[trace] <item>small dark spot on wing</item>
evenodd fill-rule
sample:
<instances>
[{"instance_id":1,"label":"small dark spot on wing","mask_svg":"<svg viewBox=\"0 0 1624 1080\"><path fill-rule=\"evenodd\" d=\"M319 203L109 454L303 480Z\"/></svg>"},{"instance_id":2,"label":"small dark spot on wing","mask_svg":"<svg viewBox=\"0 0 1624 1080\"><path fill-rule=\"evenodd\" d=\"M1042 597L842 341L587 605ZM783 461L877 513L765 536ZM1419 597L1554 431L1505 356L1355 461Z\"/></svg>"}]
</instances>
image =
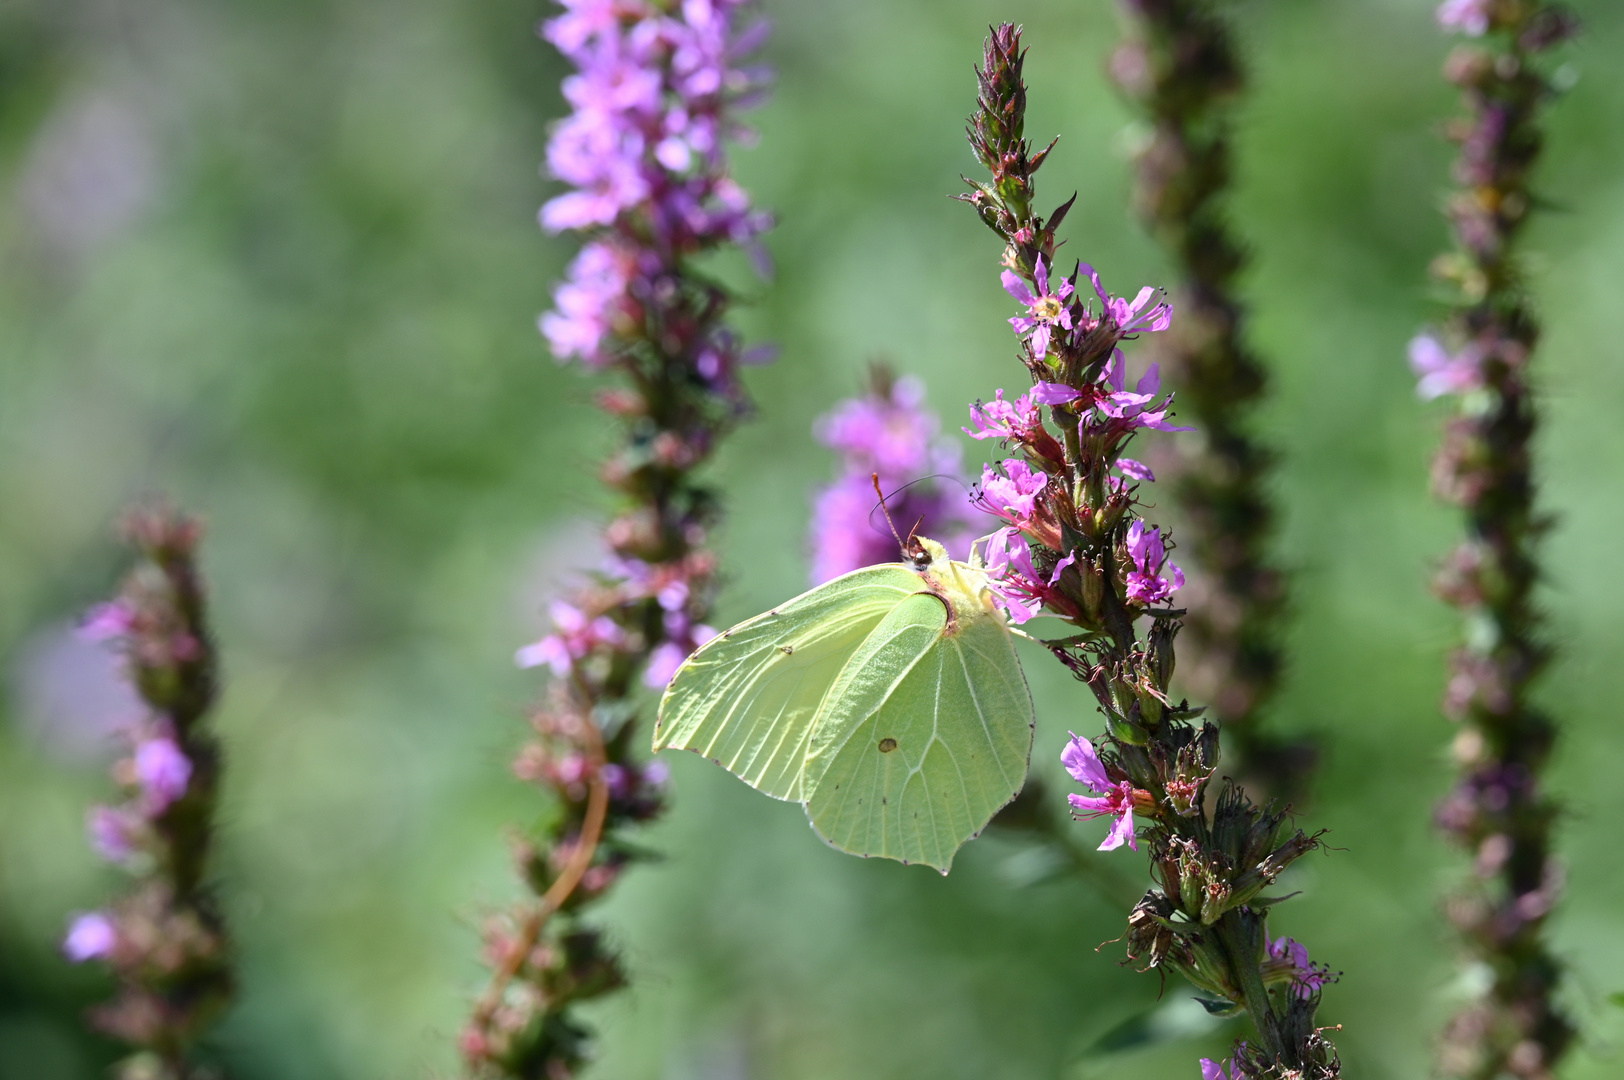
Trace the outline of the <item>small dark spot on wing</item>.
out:
<instances>
[{"instance_id":1,"label":"small dark spot on wing","mask_svg":"<svg viewBox=\"0 0 1624 1080\"><path fill-rule=\"evenodd\" d=\"M779 648L785 655L792 655L794 650L794 646L790 644L780 645Z\"/></svg>"},{"instance_id":2,"label":"small dark spot on wing","mask_svg":"<svg viewBox=\"0 0 1624 1080\"><path fill-rule=\"evenodd\" d=\"M878 748L881 753L889 753L895 750L898 745L897 740L891 737L885 737L880 740L878 744Z\"/></svg>"}]
</instances>

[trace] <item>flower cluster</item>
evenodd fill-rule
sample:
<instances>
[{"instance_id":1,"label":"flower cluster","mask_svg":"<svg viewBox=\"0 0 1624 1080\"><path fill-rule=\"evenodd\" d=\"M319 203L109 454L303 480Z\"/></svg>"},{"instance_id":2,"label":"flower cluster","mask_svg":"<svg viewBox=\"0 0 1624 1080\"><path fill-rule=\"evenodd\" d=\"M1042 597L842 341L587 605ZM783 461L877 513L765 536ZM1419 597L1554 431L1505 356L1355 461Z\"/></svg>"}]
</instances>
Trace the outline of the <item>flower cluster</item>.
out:
<instances>
[{"instance_id":1,"label":"flower cluster","mask_svg":"<svg viewBox=\"0 0 1624 1080\"><path fill-rule=\"evenodd\" d=\"M1201 991L1209 1010L1248 1012L1258 1038L1237 1048L1233 1073L1263 1080L1333 1080L1340 1072L1334 1049L1312 1025L1322 988L1335 978L1288 938L1270 944L1266 926L1274 904L1261 895L1293 861L1319 846L1319 839L1287 825L1285 813L1254 806L1239 786L1224 780L1214 799L1207 796L1219 759L1218 726L1197 722L1203 710L1172 698L1169 688L1181 610L1167 606L1184 581L1162 530L1143 519L1137 493L1151 471L1124 455L1140 431L1180 431L1153 367L1129 391L1122 342L1169 328L1172 311L1152 288L1130 300L1107 293L1094 269L1081 265L1063 280L1054 271L1055 230L1066 206L1045 221L1032 211L1033 177L1046 152L1033 153L1022 135L1025 95L1019 30L1005 24L989 37L981 79L980 110L970 119L970 143L993 177L963 196L1004 242L1004 285L1025 310L1013 321L1033 387L1009 402L1002 393L971 411L978 435L1003 439L1014 454L984 476L976 502L1006 523L990 541L985 561L996 598L1013 622L1043 614L1069 622L1071 635L1044 643L1094 694L1108 729L1102 740L1070 739L1062 763L1088 793L1070 796L1074 816L1111 820L1102 850L1146 847L1157 884L1133 908L1126 937L1129 958L1182 973ZM1086 276L1099 306L1079 299L1078 281Z\"/></svg>"},{"instance_id":2,"label":"flower cluster","mask_svg":"<svg viewBox=\"0 0 1624 1080\"><path fill-rule=\"evenodd\" d=\"M552 630L536 642L518 649L515 659L521 668L547 666L556 678L570 678L581 665L621 655L646 656L642 679L650 688L663 688L686 657L717 632L702 621L708 608L709 591L715 568L712 554L695 550L682 559L653 564L631 556L611 557L597 587L585 590L570 599L554 601L549 608ZM629 611L639 612L639 617L628 621L624 616Z\"/></svg>"},{"instance_id":3,"label":"flower cluster","mask_svg":"<svg viewBox=\"0 0 1624 1080\"><path fill-rule=\"evenodd\" d=\"M203 722L215 695L215 658L205 623L203 591L194 565L199 525L163 508L133 512L125 521L126 536L143 557L117 599L93 609L81 625L81 634L116 648L146 710L125 732L130 751L115 764L114 775L128 794L120 805L92 807L86 825L94 850L135 876L134 889L108 907L73 917L62 945L72 962L99 961L109 964L119 981L118 997L92 1014L94 1025L139 1049L120 1066L120 1076L180 1080L204 1075L188 1058L189 1046L231 997L230 947L218 908L205 880L219 767L219 748Z\"/></svg>"},{"instance_id":4,"label":"flower cluster","mask_svg":"<svg viewBox=\"0 0 1624 1080\"><path fill-rule=\"evenodd\" d=\"M590 1054L590 1037L573 1008L625 983L618 960L583 914L639 855L622 834L662 812L664 769L635 759L637 715L647 688L663 688L687 655L715 633L706 622L716 585L716 562L705 546L717 512L715 497L695 476L721 437L748 409L737 371L765 354L744 349L724 323L731 295L691 265L694 258L728 243L751 247L769 223L728 175L724 144L745 134L734 115L760 93L765 73L741 65L765 35L762 24L741 28L745 0L561 0L566 11L543 24L542 32L578 69L563 85L572 112L556 127L548 148L548 169L571 187L542 210L543 227L589 234L539 327L557 358L618 375L620 384L599 394L599 404L624 427L624 439L601 473L622 504L604 532L609 558L588 582L551 606L551 631L518 652L518 663L552 672L547 700L532 720L534 738L519 752L514 772L549 793L557 812L514 846L515 864L534 896L487 921L484 950L494 973L459 1041L470 1074L480 1077L574 1077Z\"/></svg>"},{"instance_id":5,"label":"flower cluster","mask_svg":"<svg viewBox=\"0 0 1624 1080\"><path fill-rule=\"evenodd\" d=\"M1450 0L1437 11L1441 24L1484 41L1456 48L1445 73L1462 91L1467 114L1449 129L1460 148L1455 170L1460 189L1445 203L1458 247L1433 265L1459 295L1447 321L1411 342L1410 355L1422 398L1452 397L1457 406L1432 467L1436 493L1463 507L1467 536L1441 567L1435 585L1438 594L1463 612L1473 631L1453 656L1443 711L1461 727L1454 749L1462 776L1436 812L1439 825L1473 858L1472 882L1452 896L1445 910L1464 938L1471 967L1495 972L1490 986L1447 1025L1441 1050L1442 1071L1461 1078L1512 1076L1527 1080L1549 1080L1574 1031L1556 1003L1562 967L1543 939L1543 926L1560 893L1562 875L1550 847L1558 809L1540 779L1556 736L1555 723L1531 702L1533 682L1552 657L1533 592L1541 576L1536 548L1544 526L1537 505L1532 449L1538 414L1527 371L1539 331L1522 279L1514 245L1534 204L1528 181L1541 146L1540 111L1556 94L1539 55L1575 34L1578 23L1564 7L1541 0Z\"/></svg>"},{"instance_id":6,"label":"flower cluster","mask_svg":"<svg viewBox=\"0 0 1624 1080\"><path fill-rule=\"evenodd\" d=\"M938 438L939 419L926 407L924 384L912 375L899 378L878 365L871 372L869 392L844 402L818 420L813 432L819 441L840 454L840 476L816 494L811 532L811 576L815 585L857 568L898 559L897 543L879 512L876 482L886 497L886 509L892 520L941 542L951 550L962 551L973 515L965 498L959 450L951 441Z\"/></svg>"},{"instance_id":7,"label":"flower cluster","mask_svg":"<svg viewBox=\"0 0 1624 1080\"><path fill-rule=\"evenodd\" d=\"M1173 295L1181 313L1178 324L1146 346L1179 391L1181 414L1197 428L1200 436L1160 448L1154 463L1173 496L1167 507L1177 517L1190 584L1180 681L1209 704L1229 740L1230 766L1255 791L1288 797L1304 790L1315 754L1311 743L1278 736L1263 721L1284 667L1285 581L1272 553L1275 516L1270 490L1272 456L1254 432L1251 414L1268 389L1268 370L1246 341L1246 314L1236 281L1245 264L1244 246L1227 219L1233 120L1246 77L1229 10L1211 0L1122 0L1126 37L1113 54L1110 69L1119 87L1138 109L1146 133L1136 151L1134 201L1147 228L1162 245L1179 278Z\"/></svg>"},{"instance_id":8,"label":"flower cluster","mask_svg":"<svg viewBox=\"0 0 1624 1080\"><path fill-rule=\"evenodd\" d=\"M555 128L546 153L549 173L573 188L545 204L540 219L547 231L596 228L606 230L582 247L555 293L555 309L542 317L540 327L559 360L576 359L595 367L609 366L638 336L624 332L653 322L665 325L669 269L676 258L726 242L746 244L764 261L755 240L770 224L770 217L751 208L748 196L726 172L725 142L748 135L733 116L764 90L765 72L740 65L765 37L763 22L741 32L735 22L747 0L566 0L566 12L544 23L542 32L579 70L564 81L564 96L574 111ZM709 333L690 342L693 372L714 390L731 392L741 355L734 340L719 327L708 326Z\"/></svg>"}]
</instances>

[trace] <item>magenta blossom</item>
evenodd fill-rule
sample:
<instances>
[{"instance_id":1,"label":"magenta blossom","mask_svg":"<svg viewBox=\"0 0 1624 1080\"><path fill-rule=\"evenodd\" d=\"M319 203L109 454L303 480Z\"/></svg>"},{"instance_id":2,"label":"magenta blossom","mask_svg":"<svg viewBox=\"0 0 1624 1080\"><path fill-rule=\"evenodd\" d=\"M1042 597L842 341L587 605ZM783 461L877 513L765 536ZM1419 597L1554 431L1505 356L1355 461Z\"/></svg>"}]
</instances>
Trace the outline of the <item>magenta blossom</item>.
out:
<instances>
[{"instance_id":1,"label":"magenta blossom","mask_svg":"<svg viewBox=\"0 0 1624 1080\"><path fill-rule=\"evenodd\" d=\"M1084 396L1083 392L1075 388L1061 384L1049 382L1038 382L1034 387L1031 393L1032 398L1037 402L1048 405L1062 405L1069 404Z\"/></svg>"},{"instance_id":2,"label":"magenta blossom","mask_svg":"<svg viewBox=\"0 0 1624 1080\"><path fill-rule=\"evenodd\" d=\"M1046 578L1034 567L1028 542L1014 527L1006 527L996 531L987 540L985 564L989 587L998 603L1012 623L1021 624L1040 614L1047 601L1058 596L1055 589L1065 568L1075 563L1075 554L1069 554L1058 563Z\"/></svg>"},{"instance_id":3,"label":"magenta blossom","mask_svg":"<svg viewBox=\"0 0 1624 1080\"><path fill-rule=\"evenodd\" d=\"M1445 29L1457 30L1471 36L1482 36L1488 32L1491 20L1491 10L1495 0L1444 0L1437 9L1436 15L1438 23Z\"/></svg>"},{"instance_id":4,"label":"magenta blossom","mask_svg":"<svg viewBox=\"0 0 1624 1080\"><path fill-rule=\"evenodd\" d=\"M982 480L972 501L988 513L994 515L1019 528L1025 528L1037 512L1037 499L1047 487L1048 477L1045 473L1034 470L1020 459L1007 459L1002 464L1002 474L990 466L984 466Z\"/></svg>"},{"instance_id":5,"label":"magenta blossom","mask_svg":"<svg viewBox=\"0 0 1624 1080\"><path fill-rule=\"evenodd\" d=\"M1168 562L1164 542L1157 527L1146 528L1142 520L1136 518L1128 529L1127 548L1132 567L1127 576L1127 598L1131 602L1149 605L1168 599L1172 593L1184 585L1185 578L1181 568ZM1164 566L1169 572L1168 576L1162 577Z\"/></svg>"},{"instance_id":6,"label":"magenta blossom","mask_svg":"<svg viewBox=\"0 0 1624 1080\"><path fill-rule=\"evenodd\" d=\"M1171 394L1158 403L1154 400L1160 391L1159 364L1151 364L1136 384L1133 392L1126 391L1126 361L1118 350L1107 368L1107 380L1113 391L1100 404L1100 411L1106 416L1123 422L1130 431L1142 428L1171 432L1190 431L1194 428L1173 425L1167 418L1172 404Z\"/></svg>"},{"instance_id":7,"label":"magenta blossom","mask_svg":"<svg viewBox=\"0 0 1624 1080\"><path fill-rule=\"evenodd\" d=\"M1116 460L1116 468L1126 477L1147 482L1154 482L1155 476L1150 468L1137 460L1124 457Z\"/></svg>"},{"instance_id":8,"label":"magenta blossom","mask_svg":"<svg viewBox=\"0 0 1624 1080\"><path fill-rule=\"evenodd\" d=\"M1326 985L1336 981L1336 977L1327 966L1312 964L1305 946L1288 937L1280 937L1268 945L1268 954L1272 961L1270 965L1278 971L1289 975L1292 982L1292 991L1298 997L1306 1000Z\"/></svg>"},{"instance_id":9,"label":"magenta blossom","mask_svg":"<svg viewBox=\"0 0 1624 1080\"><path fill-rule=\"evenodd\" d=\"M583 246L569 267L566 278L554 291L555 309L540 317L539 327L555 357L560 361L578 359L593 367L601 367L612 358L603 347L623 306L632 271L631 260L609 243L595 242Z\"/></svg>"},{"instance_id":10,"label":"magenta blossom","mask_svg":"<svg viewBox=\"0 0 1624 1080\"><path fill-rule=\"evenodd\" d=\"M1438 339L1429 334L1421 334L1409 343L1409 358L1412 369L1419 378L1417 393L1423 400L1431 400L1443 395L1464 393L1483 385L1483 358L1481 349L1470 343L1457 353L1451 354Z\"/></svg>"},{"instance_id":11,"label":"magenta blossom","mask_svg":"<svg viewBox=\"0 0 1624 1080\"><path fill-rule=\"evenodd\" d=\"M936 415L925 406L925 386L914 376L902 376L891 385L888 398L874 392L846 400L816 421L813 432L820 443L841 453L852 471L890 476L911 476L934 468L945 455L956 459L943 464L957 467L956 455L947 444L934 444L939 425Z\"/></svg>"},{"instance_id":12,"label":"magenta blossom","mask_svg":"<svg viewBox=\"0 0 1624 1080\"><path fill-rule=\"evenodd\" d=\"M519 667L526 668L547 664L557 677L567 675L575 663L600 644L619 645L624 641L624 631L612 620L606 616L591 618L573 605L560 601L549 606L555 632L517 651L515 659Z\"/></svg>"},{"instance_id":13,"label":"magenta blossom","mask_svg":"<svg viewBox=\"0 0 1624 1080\"><path fill-rule=\"evenodd\" d=\"M1222 1063L1203 1057L1200 1062L1202 1071L1202 1080L1246 1080L1246 1075L1234 1061Z\"/></svg>"},{"instance_id":14,"label":"magenta blossom","mask_svg":"<svg viewBox=\"0 0 1624 1080\"><path fill-rule=\"evenodd\" d=\"M998 389L992 402L972 404L970 411L975 430L964 428L965 433L978 440L993 438L1022 438L1042 424L1041 409L1034 393L1021 394L1014 402L1005 402L1003 389Z\"/></svg>"},{"instance_id":15,"label":"magenta blossom","mask_svg":"<svg viewBox=\"0 0 1624 1080\"><path fill-rule=\"evenodd\" d=\"M1007 293L1028 308L1028 315L1012 317L1009 321L1019 335L1030 340L1034 355L1041 358L1047 354L1053 329L1057 325L1069 331L1073 326L1071 314L1067 302L1074 290L1074 283L1064 278L1060 279L1055 290L1050 292L1049 269L1040 256L1035 262L1034 279L1038 290L1035 295L1023 280L1011 270L1005 270L1000 276Z\"/></svg>"},{"instance_id":16,"label":"magenta blossom","mask_svg":"<svg viewBox=\"0 0 1624 1080\"><path fill-rule=\"evenodd\" d=\"M656 647L650 654L644 674L645 685L658 689L665 687L681 665L695 649L716 636L717 631L708 625L695 624ZM668 632L672 618L667 616Z\"/></svg>"},{"instance_id":17,"label":"magenta blossom","mask_svg":"<svg viewBox=\"0 0 1624 1080\"><path fill-rule=\"evenodd\" d=\"M130 859L135 853L137 827L128 814L108 806L98 805L91 808L87 816L87 832L92 848L103 858L110 862L121 863Z\"/></svg>"},{"instance_id":18,"label":"magenta blossom","mask_svg":"<svg viewBox=\"0 0 1624 1080\"><path fill-rule=\"evenodd\" d=\"M1113 850L1126 843L1133 850L1137 850L1133 813L1134 789L1129 781L1112 782L1092 743L1071 733L1071 739L1062 753L1062 762L1071 776L1094 792L1093 797L1071 793L1067 798L1074 810L1074 816L1113 816L1116 820L1098 850L1104 851Z\"/></svg>"},{"instance_id":19,"label":"magenta blossom","mask_svg":"<svg viewBox=\"0 0 1624 1080\"><path fill-rule=\"evenodd\" d=\"M1167 329L1171 322L1172 307L1163 300L1151 305L1159 290L1149 286L1143 287L1132 302L1111 295L1104 289L1097 271L1089 264L1081 264L1080 271L1089 278L1102 304L1105 318L1114 324L1119 335L1124 336L1138 332L1157 332Z\"/></svg>"},{"instance_id":20,"label":"magenta blossom","mask_svg":"<svg viewBox=\"0 0 1624 1080\"><path fill-rule=\"evenodd\" d=\"M118 938L116 927L110 917L102 912L92 912L77 916L72 920L62 946L64 955L72 962L77 963L110 956L117 944Z\"/></svg>"},{"instance_id":21,"label":"magenta blossom","mask_svg":"<svg viewBox=\"0 0 1624 1080\"><path fill-rule=\"evenodd\" d=\"M897 543L879 510L873 477L886 495L887 508L898 529L915 529L961 552L974 514L966 496L957 444L937 437L938 419L925 403L924 385L914 376L891 380L879 376L869 393L846 401L818 420L813 432L820 441L841 454L839 478L816 494L811 529L812 581L817 584L862 567L898 559Z\"/></svg>"},{"instance_id":22,"label":"magenta blossom","mask_svg":"<svg viewBox=\"0 0 1624 1080\"><path fill-rule=\"evenodd\" d=\"M137 746L133 758L133 770L136 783L141 787L147 806L152 813L160 813L185 794L193 769L192 763L172 738L161 735L143 741Z\"/></svg>"},{"instance_id":23,"label":"magenta blossom","mask_svg":"<svg viewBox=\"0 0 1624 1080\"><path fill-rule=\"evenodd\" d=\"M127 636L133 629L135 613L129 604L120 600L96 604L86 614L77 629L78 634L86 640L95 641L109 641Z\"/></svg>"}]
</instances>

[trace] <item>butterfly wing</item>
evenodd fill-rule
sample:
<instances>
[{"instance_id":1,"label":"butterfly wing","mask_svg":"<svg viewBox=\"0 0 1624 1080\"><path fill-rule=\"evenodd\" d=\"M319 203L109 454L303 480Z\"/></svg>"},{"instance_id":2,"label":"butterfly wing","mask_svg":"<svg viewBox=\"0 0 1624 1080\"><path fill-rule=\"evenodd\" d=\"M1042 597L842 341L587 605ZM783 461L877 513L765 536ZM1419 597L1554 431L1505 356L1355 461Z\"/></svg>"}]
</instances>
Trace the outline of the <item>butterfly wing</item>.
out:
<instances>
[{"instance_id":1,"label":"butterfly wing","mask_svg":"<svg viewBox=\"0 0 1624 1080\"><path fill-rule=\"evenodd\" d=\"M809 742L826 695L851 657L893 608L923 587L919 576L899 564L861 569L829 581L764 614L737 625L703 645L679 668L662 697L652 745L656 751L669 747L693 750L715 761L757 789L782 800L804 800L802 777Z\"/></svg>"},{"instance_id":2,"label":"butterfly wing","mask_svg":"<svg viewBox=\"0 0 1624 1080\"><path fill-rule=\"evenodd\" d=\"M807 812L816 831L833 846L850 853L926 863L946 873L958 848L981 831L996 812L1014 798L1025 780L1035 724L1033 704L1008 631L999 617L990 611L961 614L950 634L946 606L934 595L908 596L880 621L845 667L814 734L806 770Z\"/></svg>"}]
</instances>

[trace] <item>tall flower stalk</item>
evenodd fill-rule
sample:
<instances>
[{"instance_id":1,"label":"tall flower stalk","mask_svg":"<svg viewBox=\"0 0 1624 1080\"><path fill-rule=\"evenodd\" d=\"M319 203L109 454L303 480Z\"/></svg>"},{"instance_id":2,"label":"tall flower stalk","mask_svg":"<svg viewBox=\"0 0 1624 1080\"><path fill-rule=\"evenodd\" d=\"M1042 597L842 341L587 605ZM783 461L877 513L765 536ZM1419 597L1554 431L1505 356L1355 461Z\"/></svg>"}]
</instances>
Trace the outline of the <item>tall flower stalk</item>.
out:
<instances>
[{"instance_id":1,"label":"tall flower stalk","mask_svg":"<svg viewBox=\"0 0 1624 1080\"><path fill-rule=\"evenodd\" d=\"M915 376L898 377L884 365L873 366L866 394L843 401L817 421L813 431L819 441L840 455L839 476L815 495L811 534L811 576L815 585L861 567L896 560L896 541L880 513L875 485L885 494L889 517L939 541L958 557L967 555L968 531L975 514L968 501L959 448L949 439L938 438L939 418L925 403L925 385Z\"/></svg>"},{"instance_id":2,"label":"tall flower stalk","mask_svg":"<svg viewBox=\"0 0 1624 1080\"><path fill-rule=\"evenodd\" d=\"M608 561L583 587L551 606L552 631L518 653L521 665L550 668L547 699L531 719L535 735L513 763L517 776L550 792L552 811L541 826L514 843L517 870L533 895L488 921L483 936L493 974L459 1040L472 1076L561 1079L576 1075L590 1055L590 1036L575 1007L625 984L622 966L586 914L640 855L629 832L663 811L664 766L635 759L639 715L689 652L714 633L705 623L716 584L714 556L705 548L719 507L697 472L748 406L737 371L753 359L723 324L732 297L693 262L730 242L753 247L770 222L728 175L724 144L744 134L734 116L763 90L764 74L739 65L765 36L763 23L741 29L746 0L563 0L565 12L545 23L542 32L578 69L563 84L572 111L551 135L548 170L571 188L544 206L540 221L550 231L579 230L588 237L539 325L556 357L617 376L598 402L621 426L623 441L601 472L621 508L604 530Z\"/></svg>"},{"instance_id":3,"label":"tall flower stalk","mask_svg":"<svg viewBox=\"0 0 1624 1080\"><path fill-rule=\"evenodd\" d=\"M200 1080L217 1074L193 1061L194 1043L232 999L231 945L208 876L220 765L220 748L206 721L216 693L216 658L205 616L205 596L194 558L201 529L196 522L164 507L133 511L124 522L124 535L141 557L116 599L93 610L80 629L85 636L114 644L144 709L124 732L130 748L113 769L128 796L117 806L95 806L87 817L91 843L102 857L131 872L134 888L105 908L73 917L62 947L69 960L105 962L119 982L115 999L91 1012L92 1025L136 1048L117 1068L124 1080Z\"/></svg>"},{"instance_id":4,"label":"tall flower stalk","mask_svg":"<svg viewBox=\"0 0 1624 1080\"><path fill-rule=\"evenodd\" d=\"M1531 449L1538 418L1528 370L1540 330L1520 273L1515 243L1535 203L1529 178L1542 146L1541 112L1556 94L1541 55L1577 33L1577 22L1563 7L1534 0L1449 0L1437 10L1443 26L1481 40L1458 48L1447 61L1446 76L1462 90L1466 113L1450 130L1461 150L1454 170L1460 188L1446 204L1457 250L1436 260L1434 271L1457 291L1453 309L1440 327L1413 340L1410 353L1423 398L1453 396L1457 406L1433 464L1434 487L1440 496L1463 507L1467 537L1438 572L1436 591L1462 612L1471 632L1453 655L1444 712L1461 726L1453 747L1462 776L1436 813L1441 828L1473 856L1473 881L1450 898L1447 913L1464 938L1470 981L1485 989L1447 1024L1440 1059L1446 1074L1472 1080L1548 1080L1574 1033L1555 1000L1562 968L1543 938L1543 926L1561 890L1561 870L1550 849L1557 807L1540 780L1557 732L1553 721L1530 700L1534 682L1552 656L1533 594L1540 575L1537 546L1547 523L1538 510Z\"/></svg>"},{"instance_id":5,"label":"tall flower stalk","mask_svg":"<svg viewBox=\"0 0 1624 1080\"><path fill-rule=\"evenodd\" d=\"M1172 601L1184 582L1168 537L1142 517L1138 494L1150 471L1125 453L1140 430L1179 431L1153 365L1131 384L1121 343L1171 326L1171 308L1148 286L1131 300L1108 293L1094 268L1080 263L1068 277L1055 262L1056 234L1070 202L1046 219L1036 214L1033 178L1049 151L1033 152L1023 133L1026 100L1019 29L1006 24L995 29L987 43L969 141L992 177L962 196L1004 243L1002 284L1022 310L1012 320L1032 387L1008 402L1000 395L971 409L977 431L1002 440L1017 453L984 473L977 501L1006 524L989 540L986 562L996 596L1013 623L1024 624L1044 615L1061 619L1072 632L1043 642L1092 691L1107 726L1101 739L1071 738L1062 763L1087 792L1069 797L1075 814L1111 821L1101 850L1145 846L1155 882L1128 916L1127 955L1150 969L1175 969L1197 987L1211 1012L1248 1012L1257 1036L1238 1044L1229 1063L1202 1062L1207 1075L1328 1080L1340 1074L1335 1048L1314 1021L1323 986L1335 978L1289 938L1269 938L1268 918L1276 899L1261 895L1293 861L1319 846L1319 839L1289 825L1285 812L1255 807L1240 787L1225 779L1209 797L1219 761L1219 728L1169 692L1182 611Z\"/></svg>"},{"instance_id":6,"label":"tall flower stalk","mask_svg":"<svg viewBox=\"0 0 1624 1080\"><path fill-rule=\"evenodd\" d=\"M1150 349L1180 394L1181 410L1197 432L1157 461L1186 525L1182 538L1192 574L1190 612L1184 621L1186 658L1181 679L1219 718L1240 773L1255 790L1272 795L1300 792L1313 748L1273 736L1261 722L1281 678L1285 583L1269 552L1275 517L1268 491L1272 455L1252 433L1248 414L1267 391L1268 373L1244 340L1245 311L1234 290L1245 257L1225 218L1225 202L1230 180L1234 100L1244 88L1245 73L1227 21L1225 0L1122 0L1132 30L1112 59L1112 75L1145 116L1150 131L1136 154L1136 201L1142 220L1170 254L1180 279L1173 298L1181 317Z\"/></svg>"}]
</instances>

